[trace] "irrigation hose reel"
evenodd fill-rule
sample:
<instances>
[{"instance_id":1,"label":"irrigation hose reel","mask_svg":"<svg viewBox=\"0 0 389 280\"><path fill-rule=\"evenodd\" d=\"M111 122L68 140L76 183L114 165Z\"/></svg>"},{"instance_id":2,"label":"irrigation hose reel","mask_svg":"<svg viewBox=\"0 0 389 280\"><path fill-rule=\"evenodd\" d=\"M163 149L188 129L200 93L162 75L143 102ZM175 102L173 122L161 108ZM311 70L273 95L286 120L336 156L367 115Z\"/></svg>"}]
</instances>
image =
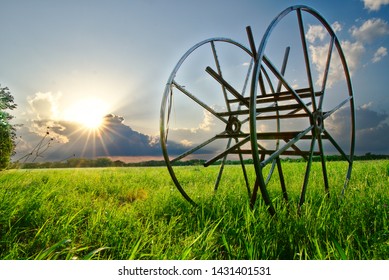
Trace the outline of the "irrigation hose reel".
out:
<instances>
[{"instance_id":1,"label":"irrigation hose reel","mask_svg":"<svg viewBox=\"0 0 389 280\"><path fill-rule=\"evenodd\" d=\"M256 204L259 190L271 216L276 213L275 203L280 198L288 202L291 196L287 190L288 185L298 183L301 187L298 200L299 209L303 205L311 177L315 177L314 183L323 182L325 194L329 195L330 189L343 194L351 175L355 142L355 122L354 99L350 75L340 41L327 21L315 10L302 4L284 9L268 26L257 49L251 27L246 28L248 47L228 38L216 37L199 42L187 51L176 64L167 81L163 96L160 113L160 139L164 159L173 182L184 198L196 206L199 192L207 195L204 189L199 190L194 183L196 176L186 176L179 164L189 160L199 160L202 164L199 168L212 167L205 173L213 183L212 193L222 187L233 193L235 184L244 184L252 207ZM288 159L303 159L307 163L299 174L288 172L283 163ZM228 177L230 160L239 163L242 175L238 182ZM331 156L343 162L333 170L327 163ZM344 175L344 184L338 188L330 180ZM287 34L280 35L280 30L288 30ZM272 179L278 173L279 180Z\"/></svg>"}]
</instances>

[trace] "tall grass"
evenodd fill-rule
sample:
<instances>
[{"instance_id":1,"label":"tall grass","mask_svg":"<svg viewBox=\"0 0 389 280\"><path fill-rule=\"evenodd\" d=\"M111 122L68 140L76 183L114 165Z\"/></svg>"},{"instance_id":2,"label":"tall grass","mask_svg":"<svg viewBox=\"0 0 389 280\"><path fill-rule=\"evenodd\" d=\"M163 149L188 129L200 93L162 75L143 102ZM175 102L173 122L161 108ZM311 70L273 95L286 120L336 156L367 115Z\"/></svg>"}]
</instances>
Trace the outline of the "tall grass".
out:
<instances>
[{"instance_id":1,"label":"tall grass","mask_svg":"<svg viewBox=\"0 0 389 280\"><path fill-rule=\"evenodd\" d=\"M389 259L388 209L389 205L389 161L354 162L353 175L344 198L340 200L336 195L327 198L316 179L310 181L310 191L299 215L296 206L299 185L291 193L291 203L287 206L276 201L277 215L271 218L260 198L253 211L249 208L245 187L240 185L233 189L220 188L217 194L203 197L199 207L194 208L183 199L173 184L165 168L52 169L42 170L11 170L0 173L0 259L7 259ZM182 167L183 175L193 182L193 187L199 189L199 197L202 188L212 187L206 175L214 168L203 171L195 167ZM304 163L289 163L283 172L293 172L304 167ZM240 171L239 166L231 166L228 174L233 182ZM336 163L330 162L331 167L336 168ZM338 184L344 184L341 178Z\"/></svg>"}]
</instances>

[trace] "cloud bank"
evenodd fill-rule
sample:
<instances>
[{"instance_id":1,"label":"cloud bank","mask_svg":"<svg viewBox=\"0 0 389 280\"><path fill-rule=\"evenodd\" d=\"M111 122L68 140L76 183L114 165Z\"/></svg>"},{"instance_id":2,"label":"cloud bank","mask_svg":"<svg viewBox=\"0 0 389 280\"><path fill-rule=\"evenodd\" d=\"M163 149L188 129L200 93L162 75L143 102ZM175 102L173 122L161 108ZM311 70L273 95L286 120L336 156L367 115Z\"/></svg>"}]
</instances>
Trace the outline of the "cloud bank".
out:
<instances>
[{"instance_id":1,"label":"cloud bank","mask_svg":"<svg viewBox=\"0 0 389 280\"><path fill-rule=\"evenodd\" d=\"M378 11L383 5L387 5L389 4L389 0L363 0L365 9L367 9L371 11Z\"/></svg>"}]
</instances>

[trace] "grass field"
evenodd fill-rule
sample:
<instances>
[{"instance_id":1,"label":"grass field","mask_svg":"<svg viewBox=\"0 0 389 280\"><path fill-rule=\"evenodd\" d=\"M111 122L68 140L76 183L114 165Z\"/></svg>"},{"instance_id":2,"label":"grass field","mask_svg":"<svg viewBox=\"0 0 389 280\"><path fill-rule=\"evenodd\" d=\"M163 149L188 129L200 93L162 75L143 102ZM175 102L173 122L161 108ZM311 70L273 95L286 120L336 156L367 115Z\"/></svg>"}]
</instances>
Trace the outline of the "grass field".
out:
<instances>
[{"instance_id":1,"label":"grass field","mask_svg":"<svg viewBox=\"0 0 389 280\"><path fill-rule=\"evenodd\" d=\"M298 216L294 200L288 207L278 202L276 217L268 215L260 197L254 211L249 208L247 195L243 185L233 189L220 188L218 194L202 196L201 206L194 208L184 200L173 184L165 167L144 168L58 169L34 170L8 170L0 173L0 259L204 259L389 259L389 236L388 221L389 199L389 160L354 162L353 174L344 198L340 201L334 194L327 200L315 180L310 185L302 212ZM204 171L196 167L182 167L181 176L193 182L193 188L201 194L202 190L212 185L207 176L213 167ZM284 172L292 172L305 167L305 163L287 163ZM228 166L232 183L240 170L239 166ZM329 167L336 168L336 162L328 162Z\"/></svg>"}]
</instances>

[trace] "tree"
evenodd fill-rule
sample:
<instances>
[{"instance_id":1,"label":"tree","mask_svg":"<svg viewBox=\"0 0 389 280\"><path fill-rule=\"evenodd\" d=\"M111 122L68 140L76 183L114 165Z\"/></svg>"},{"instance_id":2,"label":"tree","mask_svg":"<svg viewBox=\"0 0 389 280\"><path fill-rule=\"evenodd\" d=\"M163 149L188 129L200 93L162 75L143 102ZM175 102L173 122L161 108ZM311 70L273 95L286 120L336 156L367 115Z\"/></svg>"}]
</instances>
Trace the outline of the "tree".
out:
<instances>
[{"instance_id":1,"label":"tree","mask_svg":"<svg viewBox=\"0 0 389 280\"><path fill-rule=\"evenodd\" d=\"M10 124L10 120L12 120L13 116L9 114L6 110L13 110L18 106L14 103L14 99L7 87L2 88L0 84L0 170L4 169L9 163L12 155L14 154L15 144L16 135L14 126Z\"/></svg>"}]
</instances>

